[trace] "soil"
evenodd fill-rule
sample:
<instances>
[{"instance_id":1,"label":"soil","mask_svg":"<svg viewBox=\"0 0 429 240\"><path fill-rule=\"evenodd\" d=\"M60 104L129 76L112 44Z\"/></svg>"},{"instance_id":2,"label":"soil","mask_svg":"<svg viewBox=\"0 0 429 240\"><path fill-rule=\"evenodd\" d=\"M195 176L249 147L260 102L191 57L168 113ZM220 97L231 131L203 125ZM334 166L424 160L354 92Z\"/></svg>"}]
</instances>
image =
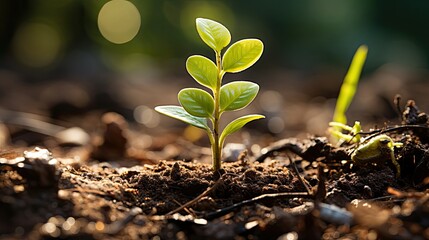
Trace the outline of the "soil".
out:
<instances>
[{"instance_id":1,"label":"soil","mask_svg":"<svg viewBox=\"0 0 429 240\"><path fill-rule=\"evenodd\" d=\"M8 126L8 142L0 154L0 239L258 239L429 239L429 161L428 116L418 109L413 101L408 101L402 116L402 123L392 127L377 128L364 135L368 140L383 133L404 145L395 149L395 157L401 167L400 177L396 176L395 166L389 160L357 166L353 165L349 155L357 148L355 143L332 144L326 136L310 136L302 138L284 138L272 141L247 129L255 144L228 145L221 171L213 172L210 162L210 151L203 139L193 141L183 137L183 133L174 130L158 134L142 133L117 113L109 113L85 118L83 125L98 126L101 131L89 133L79 128L70 128L73 138L66 134L37 133ZM150 146L143 143L150 140ZM25 140L27 145L19 145Z\"/></svg>"}]
</instances>

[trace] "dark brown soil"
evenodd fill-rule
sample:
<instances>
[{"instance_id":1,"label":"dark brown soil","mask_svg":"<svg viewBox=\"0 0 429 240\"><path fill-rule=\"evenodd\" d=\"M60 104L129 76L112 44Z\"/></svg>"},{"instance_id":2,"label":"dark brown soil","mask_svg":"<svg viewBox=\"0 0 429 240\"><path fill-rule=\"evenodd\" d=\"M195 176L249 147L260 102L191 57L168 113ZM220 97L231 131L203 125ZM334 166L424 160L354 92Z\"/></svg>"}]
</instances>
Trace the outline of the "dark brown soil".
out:
<instances>
[{"instance_id":1,"label":"dark brown soil","mask_svg":"<svg viewBox=\"0 0 429 240\"><path fill-rule=\"evenodd\" d=\"M427 144L419 140L412 128L391 132L396 140L404 143L404 147L396 155L402 167L401 177L396 179L394 168L388 164L377 166L351 167L348 155L351 146L333 147L325 138L285 139L274 143L264 150L265 154L257 157L244 153L236 161L223 163L223 169L215 174L209 164L192 161L169 161L144 158L142 153L132 156L120 147L111 146L109 156L117 156L119 161L95 161L91 158L83 159L66 157L74 148L74 155L79 150L81 155L100 156L99 151L107 146L102 144L90 150L86 147L57 147L53 156L58 162L49 164L50 157L36 156L32 159L28 154L42 151L29 148L23 159L23 150L4 151L2 159L0 189L0 232L3 239L181 239L337 239L425 239L429 238L429 212ZM183 150L190 145L183 142L170 145ZM125 135L126 128L110 134ZM105 130L104 141L111 137ZM118 151L127 156L118 157ZM195 202L180 208L196 198Z\"/></svg>"},{"instance_id":2,"label":"dark brown soil","mask_svg":"<svg viewBox=\"0 0 429 240\"><path fill-rule=\"evenodd\" d=\"M0 110L0 143L2 147L0 154L0 239L274 239L429 239L429 136L427 115L417 109L413 101L408 102L403 114L401 123L392 127L379 128L362 136L370 138L379 134L386 134L404 145L395 151L395 156L401 167L400 177L396 177L395 167L388 160L377 165L352 166L350 154L357 146L353 144L334 145L324 136L307 136L301 114L296 114L289 119L301 125L295 129L301 138L282 138L266 133L267 128L243 129L242 136L231 140L244 143L224 154L228 161L222 163L222 171L212 172L207 140L195 129L184 129L184 125L176 125L171 129L141 130L121 117L130 111L124 107L121 115L114 113L103 114L90 108L87 114L72 111L60 103L50 106L46 103L28 98L25 105L39 109L46 105L54 119L68 119L68 134L59 134L54 125L48 127L56 130L34 128L38 123L48 122L49 118L38 119L34 116L12 111ZM134 94L138 97L160 99L155 95L164 89ZM314 106L301 105L289 106L294 109L317 109L323 106L315 100ZM367 88L365 94L379 96L368 92L379 88ZM319 124L323 132L328 124ZM377 106L376 112L385 115ZM368 107L368 104L361 103L357 105ZM134 86L128 86L128 94Z\"/></svg>"}]
</instances>

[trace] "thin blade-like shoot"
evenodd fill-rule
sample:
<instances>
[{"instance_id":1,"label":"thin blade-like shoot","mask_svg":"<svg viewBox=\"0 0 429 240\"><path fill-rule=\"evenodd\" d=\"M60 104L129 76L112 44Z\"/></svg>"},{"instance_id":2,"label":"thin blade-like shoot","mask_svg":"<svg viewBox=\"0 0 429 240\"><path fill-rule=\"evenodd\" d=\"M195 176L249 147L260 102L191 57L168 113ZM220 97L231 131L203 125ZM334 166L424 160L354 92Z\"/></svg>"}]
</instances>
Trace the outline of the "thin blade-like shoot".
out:
<instances>
[{"instance_id":1,"label":"thin blade-like shoot","mask_svg":"<svg viewBox=\"0 0 429 240\"><path fill-rule=\"evenodd\" d=\"M361 73L365 62L368 50L367 45L361 45L357 50L353 58L349 69L345 77L342 85L340 91L336 104L336 106L333 118L333 122L339 122L337 123L347 124L347 119L345 114L349 107L351 102L352 101L356 91Z\"/></svg>"}]
</instances>

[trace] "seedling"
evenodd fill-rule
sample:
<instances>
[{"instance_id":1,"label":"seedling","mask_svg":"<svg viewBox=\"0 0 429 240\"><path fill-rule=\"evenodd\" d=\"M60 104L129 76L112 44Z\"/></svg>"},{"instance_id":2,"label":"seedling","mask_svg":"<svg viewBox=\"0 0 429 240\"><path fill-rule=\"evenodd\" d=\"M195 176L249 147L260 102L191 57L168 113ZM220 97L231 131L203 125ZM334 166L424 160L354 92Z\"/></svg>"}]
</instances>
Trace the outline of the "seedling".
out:
<instances>
[{"instance_id":1,"label":"seedling","mask_svg":"<svg viewBox=\"0 0 429 240\"><path fill-rule=\"evenodd\" d=\"M343 124L335 122L330 122L329 126L338 128L348 132L348 134L345 134L339 131L331 131L331 134L337 137L342 141L352 142L350 141L357 142L357 145L351 154L351 159L354 165L359 166L364 166L370 164L384 164L385 161L391 161L396 169L396 177L400 177L400 166L395 157L394 152L394 147L401 147L404 145L400 142L394 142L390 137L385 134L383 134L376 136L370 136L365 139L360 138L361 132L361 127L360 122L356 121L353 127Z\"/></svg>"},{"instance_id":2,"label":"seedling","mask_svg":"<svg viewBox=\"0 0 429 240\"><path fill-rule=\"evenodd\" d=\"M189 74L201 85L211 90L211 94L204 90L196 88L186 88L181 90L178 94L178 100L182 106L157 106L155 110L170 117L177 119L199 128L203 129L207 132L211 145L214 171L221 169L221 152L226 137L242 128L247 123L257 119L264 118L264 115L255 114L243 116L236 119L230 123L220 132L220 119L223 112L240 110L244 108L253 101L259 91L259 87L256 83L245 81L234 81L222 86L222 80L225 73L235 73L240 72L252 66L260 57L263 51L263 44L261 40L257 39L245 39L238 41L233 44L222 54L222 50L229 45L231 38L229 30L221 24L212 20L201 18L196 18L196 29L203 42L213 49L215 54L215 62L201 55L194 55L189 57L186 62L186 68Z\"/></svg>"},{"instance_id":3,"label":"seedling","mask_svg":"<svg viewBox=\"0 0 429 240\"><path fill-rule=\"evenodd\" d=\"M394 147L401 147L404 145L399 142L395 142L388 136L384 134L372 138L367 142L361 145L354 150L351 156L351 158L354 164L360 166L365 165L371 163L376 163L383 164L385 160L390 160L396 169L396 177L400 177L400 166L396 159L394 155Z\"/></svg>"},{"instance_id":4,"label":"seedling","mask_svg":"<svg viewBox=\"0 0 429 240\"><path fill-rule=\"evenodd\" d=\"M345 114L355 94L362 69L366 59L368 49L364 44L358 48L353 58L351 65L346 75L338 97L334 114L333 121L329 123L331 136L338 142L354 142L358 144L351 154L351 159L355 165L361 166L374 163L382 164L385 160L390 160L396 169L396 176L400 177L400 166L394 155L394 147L400 147L404 145L399 142L395 142L388 136L384 134L366 139L361 139L361 126L359 121L355 121L353 127L347 125L347 119Z\"/></svg>"},{"instance_id":5,"label":"seedling","mask_svg":"<svg viewBox=\"0 0 429 240\"><path fill-rule=\"evenodd\" d=\"M355 94L358 84L362 69L366 59L368 49L366 45L361 45L357 50L353 58L349 69L345 77L337 100L333 118L333 121L329 125L332 127L329 130L335 141L353 141L359 143L360 141L360 123L355 121L355 125L352 127L346 125L347 123L346 113ZM348 137L342 133L342 129L348 131L352 137Z\"/></svg>"}]
</instances>

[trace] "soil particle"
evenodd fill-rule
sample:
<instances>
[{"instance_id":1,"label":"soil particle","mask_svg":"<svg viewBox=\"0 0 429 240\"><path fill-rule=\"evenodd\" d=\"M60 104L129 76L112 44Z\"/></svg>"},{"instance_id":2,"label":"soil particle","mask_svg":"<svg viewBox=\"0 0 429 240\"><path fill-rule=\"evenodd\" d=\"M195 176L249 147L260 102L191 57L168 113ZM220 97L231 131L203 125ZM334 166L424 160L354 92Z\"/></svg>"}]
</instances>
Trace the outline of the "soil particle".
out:
<instances>
[{"instance_id":1,"label":"soil particle","mask_svg":"<svg viewBox=\"0 0 429 240\"><path fill-rule=\"evenodd\" d=\"M211 169L210 165L191 163L168 162L163 161L151 170L145 169L140 173L138 183L131 186L138 191L139 202L144 202L144 206L140 206L146 212L152 211L155 205L159 215L170 211L179 206L179 203L183 204L199 195L217 180ZM228 199L230 203L238 202L264 193L268 193L285 191L300 190L299 183L291 181L293 178L285 167L278 167L277 169L262 167L268 164L256 163L254 167L247 166L243 167L240 163L224 163L224 169L225 173L220 186L215 189L211 197L214 199ZM194 210L201 211L197 206L204 206L204 210L207 210L207 204L205 205L197 205ZM171 201L172 203L166 205L164 201ZM221 204L216 207L221 207L225 205Z\"/></svg>"},{"instance_id":2,"label":"soil particle","mask_svg":"<svg viewBox=\"0 0 429 240\"><path fill-rule=\"evenodd\" d=\"M380 197L387 195L387 187L396 187L397 185L394 171L387 167L379 169L361 169L359 172L347 174L343 174L339 179L328 181L327 189L326 202L329 203L344 207L354 199L368 199Z\"/></svg>"}]
</instances>

